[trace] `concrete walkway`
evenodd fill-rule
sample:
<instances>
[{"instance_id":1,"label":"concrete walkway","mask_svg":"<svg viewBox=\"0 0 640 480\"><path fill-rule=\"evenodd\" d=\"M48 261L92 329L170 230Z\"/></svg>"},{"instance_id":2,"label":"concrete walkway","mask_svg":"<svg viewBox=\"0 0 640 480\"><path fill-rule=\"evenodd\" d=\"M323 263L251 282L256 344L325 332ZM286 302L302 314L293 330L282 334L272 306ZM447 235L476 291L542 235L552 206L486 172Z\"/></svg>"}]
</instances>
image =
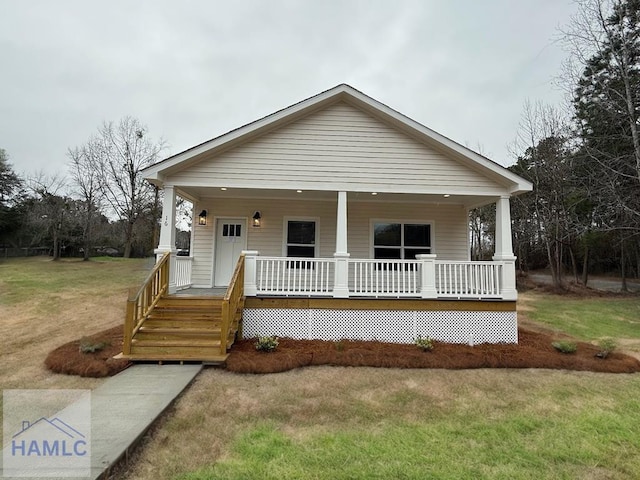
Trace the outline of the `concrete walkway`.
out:
<instances>
[{"instance_id":1,"label":"concrete walkway","mask_svg":"<svg viewBox=\"0 0 640 480\"><path fill-rule=\"evenodd\" d=\"M113 377L91 392L91 476L86 478L97 479L105 472L111 468L144 433L148 428L189 384L202 369L202 365L135 365ZM55 416L61 418L68 418L73 409L73 404Z\"/></svg>"}]
</instances>

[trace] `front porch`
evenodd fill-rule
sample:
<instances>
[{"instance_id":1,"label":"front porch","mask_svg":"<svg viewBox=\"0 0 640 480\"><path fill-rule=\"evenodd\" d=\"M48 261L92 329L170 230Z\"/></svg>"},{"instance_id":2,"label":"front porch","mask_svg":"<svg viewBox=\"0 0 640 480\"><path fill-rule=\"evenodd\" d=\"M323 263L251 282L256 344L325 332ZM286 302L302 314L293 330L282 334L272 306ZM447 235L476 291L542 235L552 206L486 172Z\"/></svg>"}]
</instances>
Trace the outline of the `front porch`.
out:
<instances>
[{"instance_id":1,"label":"front porch","mask_svg":"<svg viewBox=\"0 0 640 480\"><path fill-rule=\"evenodd\" d=\"M450 343L518 343L515 301L506 299L501 278L504 274L504 262L463 262L437 261L434 255L424 255L414 261L347 260L347 297L335 288L338 259L260 257L256 252L244 252L239 260L228 289L189 288L186 283L189 259L164 254L143 286L129 299L125 324L123 356L133 360L179 360L224 362L237 336L248 338L271 335L301 339L341 340L346 339L371 340L409 344L420 336ZM169 293L170 282L182 289L176 293Z\"/></svg>"},{"instance_id":2,"label":"front porch","mask_svg":"<svg viewBox=\"0 0 640 480\"><path fill-rule=\"evenodd\" d=\"M247 251L241 255L228 288L224 290L190 288L187 284L189 259L164 254L143 286L129 299L125 324L123 356L133 360L179 360L224 362L237 336L248 338L271 335L302 339L340 340L345 339L372 340L409 344L420 336L450 343L517 343L517 321L515 301L506 299L501 279L504 274L504 262L463 262L437 261L434 255L424 255L413 261L346 260L347 295L337 288L338 259L260 257L256 252ZM176 293L169 293L170 282L182 288Z\"/></svg>"},{"instance_id":3,"label":"front porch","mask_svg":"<svg viewBox=\"0 0 640 480\"><path fill-rule=\"evenodd\" d=\"M445 204L417 203L396 203L392 195L384 206L371 200L350 202L347 216L347 192L336 192L332 203L325 195L298 195L297 203L261 199L259 190L255 199L213 197L194 201L194 211L215 212L204 224L193 226L191 250L188 256L176 256L175 241L175 197L178 192L172 187L165 187L164 217L158 254L171 253L172 274L169 286L170 294L186 288L212 288L222 285L226 286L235 262L242 252L246 259L245 296L298 296L346 298L404 298L513 301L517 298L515 283L515 259L512 249L509 196L500 196L495 200L496 210L495 254L492 261L469 261L467 209L450 202ZM386 246L394 242L384 238L385 244L377 246L378 226L390 226L424 229L424 242L419 246L405 246L404 232L397 246ZM292 224L306 224L316 231L302 244L293 244L289 230ZM248 227L247 210L252 211L258 203L271 210L269 217L255 228ZM383 208L390 218L411 214L412 220L377 220L374 212ZM221 236L227 227L242 234L232 238ZM431 220L424 220L424 208L429 208ZM291 215L284 214L285 203ZM305 216L298 215L296 211L305 211ZM280 249L283 255L273 254ZM395 254L401 258L387 258ZM227 265L225 271L218 264Z\"/></svg>"},{"instance_id":4,"label":"front porch","mask_svg":"<svg viewBox=\"0 0 640 480\"><path fill-rule=\"evenodd\" d=\"M451 343L517 343L517 320L514 289L505 288L504 276L514 265L506 261L472 262L440 260L433 254L418 255L416 260L383 260L369 259L265 257L254 251L242 252L244 270L243 294L246 298L242 315L243 337L250 338L266 334L301 339L322 339L329 340L354 339L409 343L419 336ZM190 288L188 284L188 259L175 257L183 266L175 272L184 276L176 278L176 286L184 292L200 293L204 290ZM347 283L346 293L335 286ZM341 271L346 273L346 280L338 278Z\"/></svg>"},{"instance_id":5,"label":"front porch","mask_svg":"<svg viewBox=\"0 0 640 480\"><path fill-rule=\"evenodd\" d=\"M420 203L421 198L412 197L413 203L395 202L390 194L384 203L369 198L360 201L355 193L347 214L348 192L337 192L332 200L327 192L311 193L297 202L259 198L265 192L257 191L245 198L230 197L225 202L219 197L192 198L195 210L214 214L194 227L189 255L179 255L175 248L175 222L176 194L185 195L184 191L165 186L163 217L157 265L148 282L128 303L124 355L130 359L224 361L237 335L245 337L272 335L296 338L374 340L409 343L419 336L452 343L517 343L515 259L512 253L508 195L496 198L496 236L494 261L469 261L465 240L467 209L455 203ZM259 201L263 208L262 223L248 228L250 215L242 214L255 209Z\"/></svg>"}]
</instances>

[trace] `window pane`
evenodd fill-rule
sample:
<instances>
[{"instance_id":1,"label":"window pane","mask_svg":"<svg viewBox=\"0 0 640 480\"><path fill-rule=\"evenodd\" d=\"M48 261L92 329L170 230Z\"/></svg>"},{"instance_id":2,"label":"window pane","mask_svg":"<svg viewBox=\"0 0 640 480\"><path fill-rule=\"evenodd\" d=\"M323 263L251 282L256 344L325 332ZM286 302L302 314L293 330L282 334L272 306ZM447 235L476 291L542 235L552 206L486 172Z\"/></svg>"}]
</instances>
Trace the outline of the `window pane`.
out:
<instances>
[{"instance_id":1,"label":"window pane","mask_svg":"<svg viewBox=\"0 0 640 480\"><path fill-rule=\"evenodd\" d=\"M408 247L426 247L430 246L430 225L410 224L406 224L404 227L405 238L404 241L405 241L404 245Z\"/></svg>"},{"instance_id":2,"label":"window pane","mask_svg":"<svg viewBox=\"0 0 640 480\"><path fill-rule=\"evenodd\" d=\"M287 257L306 257L313 258L315 254L315 248L312 246L287 246Z\"/></svg>"},{"instance_id":3,"label":"window pane","mask_svg":"<svg viewBox=\"0 0 640 480\"><path fill-rule=\"evenodd\" d=\"M288 224L287 243L314 245L315 243L315 222L311 221L289 221Z\"/></svg>"},{"instance_id":4,"label":"window pane","mask_svg":"<svg viewBox=\"0 0 640 480\"><path fill-rule=\"evenodd\" d=\"M401 224L381 224L374 224L374 246L401 246Z\"/></svg>"},{"instance_id":5,"label":"window pane","mask_svg":"<svg viewBox=\"0 0 640 480\"><path fill-rule=\"evenodd\" d=\"M422 254L428 254L432 253L430 248L405 248L405 259L409 260L413 260L415 259L415 255Z\"/></svg>"},{"instance_id":6,"label":"window pane","mask_svg":"<svg viewBox=\"0 0 640 480\"><path fill-rule=\"evenodd\" d=\"M401 251L398 247L397 249L391 248L374 248L375 259L401 259Z\"/></svg>"},{"instance_id":7,"label":"window pane","mask_svg":"<svg viewBox=\"0 0 640 480\"><path fill-rule=\"evenodd\" d=\"M227 224L223 224L223 237L225 237L229 236L229 225Z\"/></svg>"},{"instance_id":8,"label":"window pane","mask_svg":"<svg viewBox=\"0 0 640 480\"><path fill-rule=\"evenodd\" d=\"M235 236L240 237L241 235L241 225L239 224L235 226Z\"/></svg>"}]
</instances>

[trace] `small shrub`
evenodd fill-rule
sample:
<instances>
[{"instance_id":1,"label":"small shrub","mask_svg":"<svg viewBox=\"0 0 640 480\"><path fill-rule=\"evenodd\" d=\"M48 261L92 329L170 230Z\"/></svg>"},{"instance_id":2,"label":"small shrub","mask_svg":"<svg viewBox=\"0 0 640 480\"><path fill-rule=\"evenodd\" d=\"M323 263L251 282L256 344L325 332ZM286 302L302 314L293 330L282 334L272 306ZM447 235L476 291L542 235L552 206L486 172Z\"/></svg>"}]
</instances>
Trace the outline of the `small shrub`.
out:
<instances>
[{"instance_id":1,"label":"small shrub","mask_svg":"<svg viewBox=\"0 0 640 480\"><path fill-rule=\"evenodd\" d=\"M257 341L255 342L255 346L256 350L267 352L272 352L278 347L279 343L278 338L274 336L266 336L262 337L258 337Z\"/></svg>"},{"instance_id":2,"label":"small shrub","mask_svg":"<svg viewBox=\"0 0 640 480\"><path fill-rule=\"evenodd\" d=\"M597 353L596 356L603 359L608 358L609 354L613 352L617 346L615 340L611 338L604 338L599 341L600 352Z\"/></svg>"},{"instance_id":3,"label":"small shrub","mask_svg":"<svg viewBox=\"0 0 640 480\"><path fill-rule=\"evenodd\" d=\"M562 353L567 354L575 353L577 350L577 346L575 342L567 341L557 341L552 343L552 346L558 351Z\"/></svg>"},{"instance_id":4,"label":"small shrub","mask_svg":"<svg viewBox=\"0 0 640 480\"><path fill-rule=\"evenodd\" d=\"M432 351L434 348L434 341L430 338L429 337L423 338L419 336L415 339L414 344L420 349L424 351Z\"/></svg>"},{"instance_id":5,"label":"small shrub","mask_svg":"<svg viewBox=\"0 0 640 480\"><path fill-rule=\"evenodd\" d=\"M102 350L111 344L109 342L105 341L96 342L88 337L82 337L79 342L79 351L82 353L94 353Z\"/></svg>"},{"instance_id":6,"label":"small shrub","mask_svg":"<svg viewBox=\"0 0 640 480\"><path fill-rule=\"evenodd\" d=\"M335 347L337 351L344 351L345 347L345 345L344 341L340 340L340 341L335 342Z\"/></svg>"}]
</instances>

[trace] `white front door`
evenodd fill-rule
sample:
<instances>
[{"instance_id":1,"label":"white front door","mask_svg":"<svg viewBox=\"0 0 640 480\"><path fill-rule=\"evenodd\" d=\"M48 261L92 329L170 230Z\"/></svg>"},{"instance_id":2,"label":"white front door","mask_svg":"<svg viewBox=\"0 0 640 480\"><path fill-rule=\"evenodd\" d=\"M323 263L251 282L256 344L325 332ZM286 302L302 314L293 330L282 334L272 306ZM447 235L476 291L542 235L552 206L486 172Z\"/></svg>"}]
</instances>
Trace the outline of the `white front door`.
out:
<instances>
[{"instance_id":1,"label":"white front door","mask_svg":"<svg viewBox=\"0 0 640 480\"><path fill-rule=\"evenodd\" d=\"M222 218L217 220L215 246L214 269L214 286L228 286L241 253L247 247L246 234L246 219L238 218Z\"/></svg>"}]
</instances>

